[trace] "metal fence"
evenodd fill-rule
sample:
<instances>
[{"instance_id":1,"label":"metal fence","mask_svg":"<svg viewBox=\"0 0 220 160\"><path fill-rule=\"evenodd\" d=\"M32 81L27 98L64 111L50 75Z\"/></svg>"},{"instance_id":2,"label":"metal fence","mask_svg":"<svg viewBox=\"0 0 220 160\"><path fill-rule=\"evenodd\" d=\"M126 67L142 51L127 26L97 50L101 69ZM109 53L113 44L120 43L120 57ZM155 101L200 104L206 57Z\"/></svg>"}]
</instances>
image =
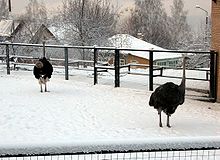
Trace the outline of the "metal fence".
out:
<instances>
[{"instance_id":1,"label":"metal fence","mask_svg":"<svg viewBox=\"0 0 220 160\"><path fill-rule=\"evenodd\" d=\"M204 148L202 147L200 148L184 149L184 146L183 149L175 149L159 150L161 149L155 150L149 150L143 151L145 150L133 151L132 149L128 151L106 151L88 152L64 153L66 152L61 153L57 152L49 153L48 154L46 148L44 148L44 153L40 153L42 154L32 152L31 154L13 154L7 155L1 154L0 156L0 160L219 160L220 158L220 151L219 147L209 148ZM59 148L59 146L56 147Z\"/></svg>"},{"instance_id":2,"label":"metal fence","mask_svg":"<svg viewBox=\"0 0 220 160\"><path fill-rule=\"evenodd\" d=\"M128 140L96 141L80 141L64 143L43 144L15 145L0 145L0 159L3 160L220 160L220 137L206 137L190 137L160 138L141 139L133 140Z\"/></svg>"},{"instance_id":3,"label":"metal fence","mask_svg":"<svg viewBox=\"0 0 220 160\"><path fill-rule=\"evenodd\" d=\"M101 70L114 70L115 74L114 75L114 79L115 87L120 87L120 69L126 67L130 68L129 67L129 65L120 65L120 52L123 51L143 51L147 53L145 54L149 54L149 90L153 92L154 77L158 76L159 75L154 75L154 72L155 68L153 63L154 61L154 53L159 52L157 53L166 52L171 54L176 53L184 53L205 54L209 54L210 56L210 69L208 70L210 74L209 96L210 100L215 101L216 99L216 92L217 70L217 52L213 51L201 52L203 51L188 51L160 50L151 50L123 48L108 47L86 46L77 46L61 45L29 44L19 43L15 43L3 42L5 43L0 43L0 46L5 46L6 55L7 73L8 74L10 74L10 64L9 60L10 58L10 54L9 47L12 46L34 47L38 47L43 48L44 53L45 52L45 48L58 48L62 50L63 50L64 59L65 75L65 79L68 80L69 78L69 51L70 49L89 50L93 50L94 55L93 60L94 81L94 85L98 83L98 72ZM98 60L98 55L99 51L113 51L114 53L114 66L107 66L99 65ZM170 77L173 78L181 78L179 77Z\"/></svg>"},{"instance_id":4,"label":"metal fence","mask_svg":"<svg viewBox=\"0 0 220 160\"><path fill-rule=\"evenodd\" d=\"M139 152L121 153L95 154L88 154L68 155L56 155L36 156L28 156L22 157L24 156L12 157L1 157L0 159L3 160L219 160L220 158L220 151L218 150L200 150L194 151L196 150L192 150L188 151L176 151L146 152Z\"/></svg>"}]
</instances>

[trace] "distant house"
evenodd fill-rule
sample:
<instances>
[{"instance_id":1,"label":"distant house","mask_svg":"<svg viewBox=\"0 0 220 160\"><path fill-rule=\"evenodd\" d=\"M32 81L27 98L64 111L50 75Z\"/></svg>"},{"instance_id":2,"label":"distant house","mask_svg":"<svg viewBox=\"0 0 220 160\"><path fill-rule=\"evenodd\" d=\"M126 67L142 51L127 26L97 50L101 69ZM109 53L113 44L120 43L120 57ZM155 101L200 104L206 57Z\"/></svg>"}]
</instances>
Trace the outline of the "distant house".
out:
<instances>
[{"instance_id":1,"label":"distant house","mask_svg":"<svg viewBox=\"0 0 220 160\"><path fill-rule=\"evenodd\" d=\"M43 24L40 25L37 30L32 33L27 29L30 26L26 26L25 22L23 21L5 20L1 20L0 23L0 42L5 41L15 42L28 43L39 44L43 42L43 40L50 41L56 41L56 38L52 32Z\"/></svg>"},{"instance_id":2,"label":"distant house","mask_svg":"<svg viewBox=\"0 0 220 160\"><path fill-rule=\"evenodd\" d=\"M119 48L139 49L148 50L156 50L165 51L167 50L158 46L154 45L142 40L127 34L117 34L109 39L109 41L110 45ZM141 64L149 64L149 52L147 51L121 51L121 60L120 58L121 65L126 64L132 63ZM155 51L153 55L154 63L155 65L166 66L175 67L178 63L182 55L178 53L157 52L156 53ZM111 58L110 63L114 62L113 61Z\"/></svg>"},{"instance_id":3,"label":"distant house","mask_svg":"<svg viewBox=\"0 0 220 160\"><path fill-rule=\"evenodd\" d=\"M154 60L154 64L159 66L176 67L178 64L179 66L180 59L181 61L181 56L177 57L167 58L162 59L158 59Z\"/></svg>"},{"instance_id":4,"label":"distant house","mask_svg":"<svg viewBox=\"0 0 220 160\"><path fill-rule=\"evenodd\" d=\"M6 20L4 19L0 21L0 42L7 41L14 42L14 41L18 35L19 35L22 28L23 28L24 22L22 21Z\"/></svg>"},{"instance_id":5,"label":"distant house","mask_svg":"<svg viewBox=\"0 0 220 160\"><path fill-rule=\"evenodd\" d=\"M32 37L31 38L28 43L37 44L43 44L44 41L47 44L59 44L59 40L56 37L50 30L49 28L48 28L43 24L42 23L34 33ZM30 47L26 47L25 50L26 53L32 56L36 57L45 56L43 52L42 48L40 48L34 47L36 48ZM51 57L51 56L55 57L59 57L62 56L62 53L60 53L60 50L56 48L46 48L45 52L47 57Z\"/></svg>"},{"instance_id":6,"label":"distant house","mask_svg":"<svg viewBox=\"0 0 220 160\"><path fill-rule=\"evenodd\" d=\"M42 41L56 41L56 38L52 32L43 24L42 24L31 38L30 43L36 44L40 44L44 42Z\"/></svg>"},{"instance_id":7,"label":"distant house","mask_svg":"<svg viewBox=\"0 0 220 160\"><path fill-rule=\"evenodd\" d=\"M29 25L23 21L5 20L1 20L0 23L0 42L6 41L19 43L23 43L42 44L44 40L47 44L59 44L58 40L56 38L52 32L43 24L39 25L39 27L35 26L36 30L29 30L31 29ZM17 47L13 47L13 50L9 50L12 52L9 54L21 55L25 55L29 56L40 57L42 54L42 48L36 47L25 47L15 46ZM49 56L53 54L60 54L58 50L47 49L46 51ZM4 53L4 49L0 52Z\"/></svg>"}]
</instances>

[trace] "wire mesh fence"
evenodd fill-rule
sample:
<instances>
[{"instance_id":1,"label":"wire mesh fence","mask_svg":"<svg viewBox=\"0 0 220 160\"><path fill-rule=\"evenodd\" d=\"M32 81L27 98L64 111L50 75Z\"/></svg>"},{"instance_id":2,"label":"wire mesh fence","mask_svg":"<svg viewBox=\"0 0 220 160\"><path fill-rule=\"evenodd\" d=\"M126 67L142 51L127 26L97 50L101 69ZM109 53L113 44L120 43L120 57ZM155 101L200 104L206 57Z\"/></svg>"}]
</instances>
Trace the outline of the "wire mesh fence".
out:
<instances>
[{"instance_id":1,"label":"wire mesh fence","mask_svg":"<svg viewBox=\"0 0 220 160\"><path fill-rule=\"evenodd\" d=\"M177 151L163 151L147 152L143 152L117 153L93 154L82 154L74 155L76 154L70 155L56 155L36 156L27 156L21 157L23 156L15 157L4 157L0 158L0 160L219 160L220 158L220 150L214 149L212 150L197 150Z\"/></svg>"}]
</instances>

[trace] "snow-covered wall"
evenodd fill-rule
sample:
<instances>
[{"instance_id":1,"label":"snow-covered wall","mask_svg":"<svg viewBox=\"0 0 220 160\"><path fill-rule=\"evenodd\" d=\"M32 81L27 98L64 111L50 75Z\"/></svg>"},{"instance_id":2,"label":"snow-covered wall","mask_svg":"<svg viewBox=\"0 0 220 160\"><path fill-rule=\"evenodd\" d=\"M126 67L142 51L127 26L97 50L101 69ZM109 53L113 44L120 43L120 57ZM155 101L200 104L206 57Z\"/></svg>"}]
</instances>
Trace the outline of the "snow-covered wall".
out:
<instances>
[{"instance_id":1,"label":"snow-covered wall","mask_svg":"<svg viewBox=\"0 0 220 160\"><path fill-rule=\"evenodd\" d=\"M179 150L202 149L220 149L220 137L198 137L194 138L188 137L177 137L175 138L162 138L164 139L159 138L145 139L146 140L140 139L135 139L127 141L123 140L111 141L100 140L96 141L79 141L64 143L38 144L33 144L29 145L25 144L15 145L11 144L0 146L0 156L23 155L43 155L50 154L54 155L57 154L61 154L91 153L119 152L138 151L155 151L166 150L164 151L171 150Z\"/></svg>"}]
</instances>

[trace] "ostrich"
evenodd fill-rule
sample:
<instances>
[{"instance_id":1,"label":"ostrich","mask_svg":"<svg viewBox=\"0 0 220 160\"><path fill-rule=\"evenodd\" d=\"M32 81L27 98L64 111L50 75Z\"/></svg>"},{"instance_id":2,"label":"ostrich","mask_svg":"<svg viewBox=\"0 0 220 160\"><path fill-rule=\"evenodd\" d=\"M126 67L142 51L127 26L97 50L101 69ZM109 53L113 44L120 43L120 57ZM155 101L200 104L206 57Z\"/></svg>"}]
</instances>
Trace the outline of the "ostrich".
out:
<instances>
[{"instance_id":1,"label":"ostrich","mask_svg":"<svg viewBox=\"0 0 220 160\"><path fill-rule=\"evenodd\" d=\"M177 109L178 105L182 105L184 103L185 97L185 65L187 57L183 56L183 71L182 80L180 85L177 85L171 82L168 82L160 86L152 93L150 98L149 105L155 107L153 108L157 109L159 116L159 126L162 127L163 127L161 119L161 112L163 111L167 116L167 127L171 127L170 125L169 118L175 111Z\"/></svg>"},{"instance_id":2,"label":"ostrich","mask_svg":"<svg viewBox=\"0 0 220 160\"><path fill-rule=\"evenodd\" d=\"M35 65L33 71L33 73L36 79L38 79L38 81L40 85L41 92L43 92L42 85L43 83L45 86L45 92L47 92L47 88L46 84L49 80L51 77L53 70L53 68L49 61L44 57L43 58L38 60Z\"/></svg>"}]
</instances>

